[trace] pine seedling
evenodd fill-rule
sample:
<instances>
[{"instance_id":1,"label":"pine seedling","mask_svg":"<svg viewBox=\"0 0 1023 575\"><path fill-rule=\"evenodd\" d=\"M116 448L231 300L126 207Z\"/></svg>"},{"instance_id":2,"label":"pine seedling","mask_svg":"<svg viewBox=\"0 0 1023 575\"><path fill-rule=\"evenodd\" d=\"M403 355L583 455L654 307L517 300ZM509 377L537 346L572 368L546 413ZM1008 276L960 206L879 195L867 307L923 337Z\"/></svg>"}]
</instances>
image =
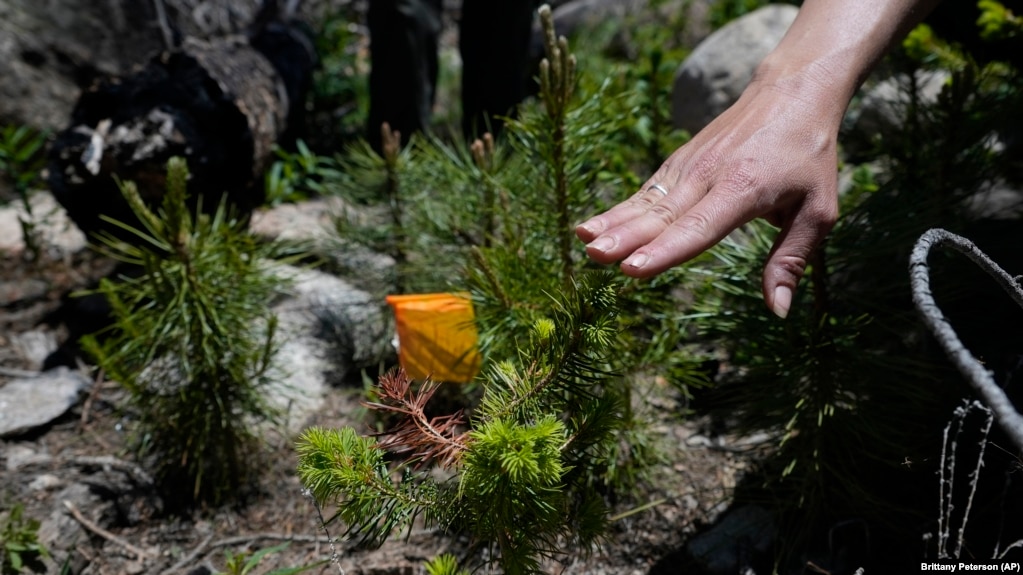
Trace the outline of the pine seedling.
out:
<instances>
[{"instance_id":1,"label":"pine seedling","mask_svg":"<svg viewBox=\"0 0 1023 575\"><path fill-rule=\"evenodd\" d=\"M153 211L142 201L133 182L122 183L121 190L142 225L142 229L111 221L138 238L131 244L104 235L100 250L138 271L102 281L97 291L110 302L115 323L104 331L82 338L83 346L105 373L128 391L128 410L138 418L136 445L141 455L155 467L157 480L172 500L216 505L236 497L246 485L260 453L260 443L252 426L255 420L274 419L275 412L264 399L276 345L274 338L276 324L266 305L283 286L283 281L267 272L266 263L280 248L259 241L231 214L223 201L212 215L193 215L186 205L188 170L183 159L172 158L167 165L167 190L159 210Z\"/></svg>"},{"instance_id":2,"label":"pine seedling","mask_svg":"<svg viewBox=\"0 0 1023 575\"><path fill-rule=\"evenodd\" d=\"M481 347L492 359L513 357L517 348L552 302L549 296L572 284L577 274L586 265L572 225L597 208L595 182L604 165L599 147L604 138L615 131L621 118L608 116L599 108L606 94L580 98L576 91L576 57L569 51L567 39L556 36L550 7L545 5L539 10L547 57L540 62L540 107L524 107L519 118L507 122L507 136L515 156L524 159L514 165L517 184L508 183L508 206L502 214L504 226L491 244L473 246L469 282L482 329Z\"/></svg>"},{"instance_id":3,"label":"pine seedling","mask_svg":"<svg viewBox=\"0 0 1023 575\"><path fill-rule=\"evenodd\" d=\"M591 265L574 233L574 223L602 210L611 190L625 189L620 178L609 171L607 145L614 140L626 119L616 101L620 96L606 92L606 83L594 94L580 93L576 76L577 64L565 38L556 36L549 7L541 7L540 16L548 56L540 65L540 106L522 108L518 119L507 122L507 136L515 155L523 159L518 173L525 182L510 186L510 208L504 216L515 223L514 233L499 237L502 241L472 249L467 283L472 295L480 333L480 348L490 363L514 358L533 336L535 326L551 315L555 300L548 296L562 291ZM623 449L602 469L592 464L583 467L594 473L593 479L618 492L631 490L644 467L658 461L658 456L640 415L632 412L632 384L641 371L666 369L680 387L703 383L692 354L682 345L689 327L671 290L675 276L670 274L662 282L626 282L617 296L622 313L615 315L614 358L601 368L630 377L614 380L604 392L618 397L624 411L619 433Z\"/></svg>"},{"instance_id":4,"label":"pine seedling","mask_svg":"<svg viewBox=\"0 0 1023 575\"><path fill-rule=\"evenodd\" d=\"M575 541L587 549L604 530L607 509L585 467L603 459L614 439L618 408L615 397L600 393L612 376L593 367L607 363L608 344L613 340L616 289L605 274L590 275L556 306L558 313L537 324L531 345L523 348L520 361L495 364L483 380L484 398L466 431L460 414L427 417L424 408L436 385L428 382L417 388L402 371L382 377L380 400L366 406L402 416L397 424L377 437L360 437L352 428L307 430L298 443L299 475L319 504L334 504L351 537L375 546L421 517L427 525L471 533L477 544L491 549L489 557L507 573L542 573L542 560L560 556L567 542Z\"/></svg>"}]
</instances>

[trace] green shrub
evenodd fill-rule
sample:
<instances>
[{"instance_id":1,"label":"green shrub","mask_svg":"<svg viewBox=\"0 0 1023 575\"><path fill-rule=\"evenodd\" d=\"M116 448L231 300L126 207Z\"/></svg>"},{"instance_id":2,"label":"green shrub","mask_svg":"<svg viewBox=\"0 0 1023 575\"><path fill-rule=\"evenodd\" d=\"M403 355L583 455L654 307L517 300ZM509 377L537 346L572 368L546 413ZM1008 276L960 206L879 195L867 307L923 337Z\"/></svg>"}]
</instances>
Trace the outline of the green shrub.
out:
<instances>
[{"instance_id":1,"label":"green shrub","mask_svg":"<svg viewBox=\"0 0 1023 575\"><path fill-rule=\"evenodd\" d=\"M49 552L38 540L39 520L24 518L24 505L18 503L0 517L0 571L1 575L12 575L22 573L27 569L33 572L44 572L45 568L40 559L49 557Z\"/></svg>"},{"instance_id":2,"label":"green shrub","mask_svg":"<svg viewBox=\"0 0 1023 575\"><path fill-rule=\"evenodd\" d=\"M0 132L0 175L10 182L20 196L26 197L31 187L38 182L45 160L42 153L46 142L45 134L33 130L25 126L7 125Z\"/></svg>"},{"instance_id":3,"label":"green shrub","mask_svg":"<svg viewBox=\"0 0 1023 575\"><path fill-rule=\"evenodd\" d=\"M31 188L39 182L45 162L44 151L46 136L25 126L7 125L0 132L0 177L11 184L29 219L19 218L24 244L34 259L38 259L40 247L35 228L35 224L32 220L33 212L30 198ZM6 198L0 197L0 204Z\"/></svg>"},{"instance_id":4,"label":"green shrub","mask_svg":"<svg viewBox=\"0 0 1023 575\"><path fill-rule=\"evenodd\" d=\"M132 182L122 184L122 191L145 229L136 229L120 224L138 239L130 244L107 235L100 250L136 269L114 280L104 279L98 290L110 303L115 323L103 332L83 338L83 345L107 375L128 390L128 409L138 418L137 447L156 469L156 475L165 492L174 500L217 504L236 497L256 467L261 449L253 427L254 420L274 418L275 414L265 399L274 350L275 321L267 305L284 284L265 268L278 247L260 242L246 231L244 223L232 218L225 203L221 203L214 214L193 216L186 207L188 170L181 158L171 158L167 168L167 190L160 209L155 212L145 206Z\"/></svg>"}]
</instances>

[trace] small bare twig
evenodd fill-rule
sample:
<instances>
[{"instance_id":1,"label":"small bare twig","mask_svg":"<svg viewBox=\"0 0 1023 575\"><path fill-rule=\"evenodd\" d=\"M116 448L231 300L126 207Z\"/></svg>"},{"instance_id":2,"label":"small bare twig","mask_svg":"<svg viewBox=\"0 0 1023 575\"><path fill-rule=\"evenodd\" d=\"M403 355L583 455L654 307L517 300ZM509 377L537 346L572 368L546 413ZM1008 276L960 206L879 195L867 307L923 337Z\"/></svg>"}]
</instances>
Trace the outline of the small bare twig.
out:
<instances>
[{"instance_id":1,"label":"small bare twig","mask_svg":"<svg viewBox=\"0 0 1023 575\"><path fill-rule=\"evenodd\" d=\"M981 434L979 445L979 452L977 458L976 465L969 475L969 483L970 491L967 500L962 522L961 521L956 543L955 556L957 559L960 557L964 540L965 527L972 508L972 505L977 486L979 483L981 469L988 435L993 421L993 417L990 410L976 402L972 405L987 415Z\"/></svg>"},{"instance_id":2,"label":"small bare twig","mask_svg":"<svg viewBox=\"0 0 1023 575\"><path fill-rule=\"evenodd\" d=\"M115 469L123 472L130 476L134 481L140 485L147 486L152 486L154 482L153 478L140 467L133 463L122 460L112 456L77 456L69 460L70 463L81 466L97 466L106 469Z\"/></svg>"},{"instance_id":3,"label":"small bare twig","mask_svg":"<svg viewBox=\"0 0 1023 575\"><path fill-rule=\"evenodd\" d=\"M965 540L965 529L968 522L982 467L988 434L993 422L992 411L974 399L955 409L953 416L944 429L941 459L939 486L939 505L937 554L939 559L959 559ZM955 477L956 457L959 450L958 443L964 427L965 420L971 410L981 411L986 417L980 431L979 450L975 466L968 474L968 494L966 495L965 506L958 528L954 551L950 555L948 551L949 540L952 533L952 515L955 508L953 493ZM950 431L954 426L954 433L950 436Z\"/></svg>"},{"instance_id":4,"label":"small bare twig","mask_svg":"<svg viewBox=\"0 0 1023 575\"><path fill-rule=\"evenodd\" d=\"M211 550L221 547L229 547L264 540L269 540L310 543L316 543L329 542L328 538L312 535L270 533L258 533L231 537L213 541L213 535L208 536L183 558L167 569L161 572L161 575L170 575L185 568L202 554Z\"/></svg>"},{"instance_id":5,"label":"small bare twig","mask_svg":"<svg viewBox=\"0 0 1023 575\"><path fill-rule=\"evenodd\" d=\"M952 486L951 477L954 473L955 465L955 449L956 439L952 439L952 449L949 451L949 432L954 422L961 424L959 417L960 410L957 409L953 420L948 422L943 431L943 438L941 454L941 464L939 470L939 506L937 540L937 551L939 559L947 558L946 543L950 527L951 519L950 514L951 510ZM956 435L953 437L957 437L961 427L957 427ZM950 476L946 479L946 470Z\"/></svg>"},{"instance_id":6,"label":"small bare twig","mask_svg":"<svg viewBox=\"0 0 1023 575\"><path fill-rule=\"evenodd\" d=\"M161 572L161 575L169 575L182 569L188 565L198 557L202 553L206 550L210 542L213 538L212 534L208 536L188 554L169 568Z\"/></svg>"},{"instance_id":7,"label":"small bare twig","mask_svg":"<svg viewBox=\"0 0 1023 575\"><path fill-rule=\"evenodd\" d=\"M331 552L330 561L337 566L340 575L347 575L340 562L340 553L337 548L337 538L331 537L319 503L308 488L304 488L302 492L312 503L317 513L320 528L327 537L327 541Z\"/></svg>"},{"instance_id":8,"label":"small bare twig","mask_svg":"<svg viewBox=\"0 0 1023 575\"><path fill-rule=\"evenodd\" d=\"M1015 541L1007 546L1005 550L1000 551L1002 537L1004 533L1006 516L1013 513L1008 508L1008 506L1003 506L999 519L998 535L992 555L993 558L999 560L1003 559L1009 550L1018 547L1023 547L1023 539ZM1012 482L1012 471L1005 474L1005 481L1003 486L1002 495L1003 500L1007 499ZM993 442L988 442L993 446L1003 451L1003 449Z\"/></svg>"},{"instance_id":9,"label":"small bare twig","mask_svg":"<svg viewBox=\"0 0 1023 575\"><path fill-rule=\"evenodd\" d=\"M806 561L806 567L814 573L822 575L832 575L830 571L824 568L817 565L812 561Z\"/></svg>"},{"instance_id":10,"label":"small bare twig","mask_svg":"<svg viewBox=\"0 0 1023 575\"><path fill-rule=\"evenodd\" d=\"M1008 552L1009 551L1015 548L1023 548L1023 539L1014 542L1007 546L996 558L1000 560L1005 558Z\"/></svg>"},{"instance_id":11,"label":"small bare twig","mask_svg":"<svg viewBox=\"0 0 1023 575\"><path fill-rule=\"evenodd\" d=\"M135 555L140 560L153 558L152 554L130 543L106 530L84 517L78 509L70 501L64 501L63 503L73 517L84 527L90 531L123 548Z\"/></svg>"},{"instance_id":12,"label":"small bare twig","mask_svg":"<svg viewBox=\"0 0 1023 575\"><path fill-rule=\"evenodd\" d=\"M910 274L914 303L929 328L949 357L991 410L1000 425L1019 450L1023 450L1023 418L993 378L991 373L964 346L934 300L930 287L929 269L927 257L931 248L936 245L949 246L965 255L996 280L1017 304L1023 307L1023 291L1017 281L968 240L942 229L930 229L920 237L913 249L910 260Z\"/></svg>"},{"instance_id":13,"label":"small bare twig","mask_svg":"<svg viewBox=\"0 0 1023 575\"><path fill-rule=\"evenodd\" d=\"M91 413L91 407L103 386L106 381L105 379L103 370L100 370L94 379L92 387L89 394L83 404L82 413L80 419L80 423L83 427L87 425L89 421L89 416Z\"/></svg>"}]
</instances>

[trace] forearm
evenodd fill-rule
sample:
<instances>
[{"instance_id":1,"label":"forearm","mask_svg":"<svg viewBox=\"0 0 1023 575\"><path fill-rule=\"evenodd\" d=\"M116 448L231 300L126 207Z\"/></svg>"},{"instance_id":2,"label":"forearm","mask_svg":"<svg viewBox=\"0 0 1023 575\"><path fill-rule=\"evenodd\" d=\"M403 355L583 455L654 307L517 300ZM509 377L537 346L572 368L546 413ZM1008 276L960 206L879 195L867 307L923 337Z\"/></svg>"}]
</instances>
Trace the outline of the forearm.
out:
<instances>
[{"instance_id":1,"label":"forearm","mask_svg":"<svg viewBox=\"0 0 1023 575\"><path fill-rule=\"evenodd\" d=\"M930 11L938 0L806 0L797 17L781 42L761 64L755 73L751 87L781 90L799 99L820 107L838 122L853 95L867 75L893 43L898 41Z\"/></svg>"}]
</instances>

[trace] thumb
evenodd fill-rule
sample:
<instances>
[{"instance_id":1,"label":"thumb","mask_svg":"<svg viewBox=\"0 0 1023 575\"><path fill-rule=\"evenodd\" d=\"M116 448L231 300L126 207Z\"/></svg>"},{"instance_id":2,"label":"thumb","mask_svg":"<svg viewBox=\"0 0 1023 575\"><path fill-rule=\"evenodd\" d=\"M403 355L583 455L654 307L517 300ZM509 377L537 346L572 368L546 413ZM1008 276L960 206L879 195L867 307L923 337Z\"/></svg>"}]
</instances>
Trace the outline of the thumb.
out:
<instances>
[{"instance_id":1,"label":"thumb","mask_svg":"<svg viewBox=\"0 0 1023 575\"><path fill-rule=\"evenodd\" d=\"M812 214L797 214L789 226L783 227L776 239L764 269L762 284L765 302L770 310L783 320L788 315L796 288L801 279L814 251L834 224L837 214L837 210L828 210Z\"/></svg>"}]
</instances>

